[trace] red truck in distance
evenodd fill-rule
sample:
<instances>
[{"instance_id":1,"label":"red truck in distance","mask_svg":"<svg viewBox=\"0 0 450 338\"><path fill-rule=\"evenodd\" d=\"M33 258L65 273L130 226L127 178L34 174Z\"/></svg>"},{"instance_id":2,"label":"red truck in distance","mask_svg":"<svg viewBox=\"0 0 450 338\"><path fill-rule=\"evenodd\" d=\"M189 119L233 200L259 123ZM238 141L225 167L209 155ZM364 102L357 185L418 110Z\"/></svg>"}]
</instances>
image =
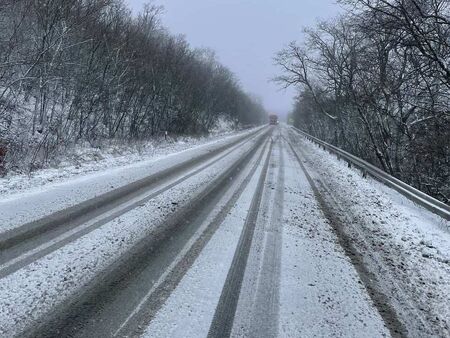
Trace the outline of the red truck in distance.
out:
<instances>
[{"instance_id":1,"label":"red truck in distance","mask_svg":"<svg viewBox=\"0 0 450 338\"><path fill-rule=\"evenodd\" d=\"M269 115L269 124L272 125L277 125L279 123L278 118L278 116L274 114L270 114L272 115Z\"/></svg>"}]
</instances>

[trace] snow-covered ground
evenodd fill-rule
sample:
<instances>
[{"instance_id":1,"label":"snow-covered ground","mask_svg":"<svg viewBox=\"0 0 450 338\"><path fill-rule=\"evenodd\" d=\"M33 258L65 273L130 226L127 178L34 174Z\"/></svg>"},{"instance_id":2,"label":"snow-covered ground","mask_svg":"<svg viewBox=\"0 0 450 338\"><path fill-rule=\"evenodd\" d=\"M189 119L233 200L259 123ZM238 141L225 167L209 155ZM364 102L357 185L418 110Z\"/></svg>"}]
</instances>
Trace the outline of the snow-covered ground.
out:
<instances>
[{"instance_id":1,"label":"snow-covered ground","mask_svg":"<svg viewBox=\"0 0 450 338\"><path fill-rule=\"evenodd\" d=\"M220 227L211 239L196 261L150 324L144 333L144 337L183 337L187 338L206 337L227 276L246 218L262 169L262 162L240 197ZM267 148L265 154L267 155Z\"/></svg>"},{"instance_id":2,"label":"snow-covered ground","mask_svg":"<svg viewBox=\"0 0 450 338\"><path fill-rule=\"evenodd\" d=\"M70 153L61 156L61 161L53 166L35 171L28 174L13 172L4 177L0 177L0 196L3 197L41 187L44 189L50 185L94 173L104 171L108 169L123 167L145 161L156 161L169 155L203 145L216 142L222 139L226 139L233 136L247 133L250 130L240 131L236 131L230 130L228 125L221 125L219 129L213 130L209 137L201 137L197 138L184 136L174 138L170 137L166 140L162 138L128 145L116 144L105 145L101 148L85 147L80 146L71 150Z\"/></svg>"},{"instance_id":3,"label":"snow-covered ground","mask_svg":"<svg viewBox=\"0 0 450 338\"><path fill-rule=\"evenodd\" d=\"M358 169L348 168L347 164L310 142L297 136L297 148L301 150L307 167L313 178L317 181L329 203L334 206L342 222L346 225L345 230L354 245L364 258L364 263L375 276L378 287L384 291L411 336L450 336L450 223L442 218L415 204L397 192L371 178L364 179Z\"/></svg>"},{"instance_id":4,"label":"snow-covered ground","mask_svg":"<svg viewBox=\"0 0 450 338\"><path fill-rule=\"evenodd\" d=\"M303 337L326 336L358 337L363 332L371 337L390 336L389 332L369 297L354 268L342 249L319 207L309 184L284 141L279 137L275 143L255 232L233 325L232 337ZM145 337L206 337L210 326L244 223L254 192L258 175L244 192L237 204L238 208L232 210L227 218L163 307L149 325Z\"/></svg>"},{"instance_id":5,"label":"snow-covered ground","mask_svg":"<svg viewBox=\"0 0 450 338\"><path fill-rule=\"evenodd\" d=\"M374 303L373 291L343 247L339 236L331 225L302 169L284 142L279 155L275 145L260 212L233 325L232 337L262 336L297 337L331 336L360 337L362 332L369 337L390 337L393 330L402 329L394 324L389 328L380 314L387 307L377 308ZM450 272L448 258L450 240L447 221L414 204L395 191L372 179L366 179L357 171L306 140L296 138L295 149L301 149L303 162L327 201L343 218L346 228L376 281L377 292L384 294L396 313L405 333L410 336L444 336L448 334ZM196 337L206 336L225 278L223 267L231 263L230 247L234 249L237 237L231 242L224 222L224 229L218 231L191 269L147 329L146 336ZM246 210L249 197L247 197L238 212L234 211L229 218ZM214 263L220 255L221 265L215 267ZM277 268L278 250L282 253ZM287 129L281 132L287 138Z\"/></svg>"},{"instance_id":6,"label":"snow-covered ground","mask_svg":"<svg viewBox=\"0 0 450 338\"><path fill-rule=\"evenodd\" d=\"M211 182L251 147L252 141L241 147L206 170L199 173L153 199L69 244L32 263L12 274L0 280L0 334L7 335L18 333L48 312L78 292L100 272L106 268L144 237L151 236L159 229L164 226L164 220L171 214L188 203L205 189L205 182ZM220 140L196 151L210 150L211 146L225 141ZM179 160L184 153L173 157ZM192 151L186 155L192 156Z\"/></svg>"},{"instance_id":7,"label":"snow-covered ground","mask_svg":"<svg viewBox=\"0 0 450 338\"><path fill-rule=\"evenodd\" d=\"M284 207L286 211L283 220L283 238L280 307L280 337L359 337L363 331L366 337L385 337L390 335L350 260L345 254L322 211L302 170L295 160L293 154L289 152L287 156Z\"/></svg>"},{"instance_id":8,"label":"snow-covered ground","mask_svg":"<svg viewBox=\"0 0 450 338\"><path fill-rule=\"evenodd\" d=\"M450 337L450 223L417 205L395 191L370 178L363 178L361 173L300 136L285 125L274 128L268 143L251 152L253 157L230 178L225 193L216 193L212 208L203 211L194 234L189 236L157 281L148 281L149 295L159 285L171 285L164 302L157 306L143 335L147 337L201 337L207 335L218 308L223 305L222 292L235 265L236 249L240 247L244 227L254 224L255 228L239 290L232 329L231 336L305 337L328 336L353 337L390 337L395 326L388 321L384 309L392 310L403 334L413 337ZM47 315L54 309L75 297L113 263L123 260L126 253L144 238L154 238L156 233L165 228L171 215L191 205L191 201L209 189L212 182L250 151L255 141L236 146L225 158L210 159L211 165L165 191L60 248L0 279L0 335L7 336L19 333ZM73 176L44 185L37 183L34 187L0 198L0 224L3 231L131 182L217 148L240 137L243 133L231 135L182 151L116 167ZM165 281L193 246L211 226L215 229L198 252L173 285ZM114 331L128 328L128 318L133 326L133 311L109 328ZM266 155L270 159L261 195L256 193L261 185ZM134 310L141 315L147 300L145 296ZM385 303L381 305L377 294L383 295ZM249 222L256 209L257 219ZM250 169L259 162L253 175Z\"/></svg>"},{"instance_id":9,"label":"snow-covered ground","mask_svg":"<svg viewBox=\"0 0 450 338\"><path fill-rule=\"evenodd\" d=\"M158 155L149 153L147 157L135 154L131 156L126 156L119 158L108 158L99 162L91 162L78 170L67 169L53 170L44 170L38 175L30 179L21 176L3 179L11 183L4 190L10 192L0 196L0 233L17 227L21 225L41 218L50 214L67 208L166 169L176 164L209 152L256 130L252 129L212 139L189 143L176 145L172 147L160 148Z\"/></svg>"}]
</instances>

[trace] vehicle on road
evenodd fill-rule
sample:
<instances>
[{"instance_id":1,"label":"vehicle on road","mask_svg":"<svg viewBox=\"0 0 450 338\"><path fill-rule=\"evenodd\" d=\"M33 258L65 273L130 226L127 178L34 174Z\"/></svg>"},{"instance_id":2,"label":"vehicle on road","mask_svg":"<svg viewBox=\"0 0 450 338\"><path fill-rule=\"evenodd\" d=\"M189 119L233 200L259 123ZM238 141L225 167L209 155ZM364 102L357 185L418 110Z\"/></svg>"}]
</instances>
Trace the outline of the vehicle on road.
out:
<instances>
[{"instance_id":1,"label":"vehicle on road","mask_svg":"<svg viewBox=\"0 0 450 338\"><path fill-rule=\"evenodd\" d=\"M270 114L272 115L269 115L269 124L272 125L277 125L279 123L278 118L278 116L274 114Z\"/></svg>"}]
</instances>

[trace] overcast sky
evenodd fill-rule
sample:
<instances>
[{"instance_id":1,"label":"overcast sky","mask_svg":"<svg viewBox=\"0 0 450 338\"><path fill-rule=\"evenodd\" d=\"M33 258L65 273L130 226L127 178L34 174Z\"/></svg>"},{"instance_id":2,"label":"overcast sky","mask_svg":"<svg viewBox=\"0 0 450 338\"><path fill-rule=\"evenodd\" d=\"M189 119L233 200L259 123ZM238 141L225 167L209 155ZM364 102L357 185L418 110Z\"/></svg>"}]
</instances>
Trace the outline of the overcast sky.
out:
<instances>
[{"instance_id":1,"label":"overcast sky","mask_svg":"<svg viewBox=\"0 0 450 338\"><path fill-rule=\"evenodd\" d=\"M294 94L293 90L283 91L274 83L269 80L277 75L278 69L273 63L274 54L290 41L302 39L302 27L313 25L316 20L335 16L340 11L334 0L155 0L154 4L163 5L165 10L162 20L164 24L172 33L185 35L188 42L194 47L209 47L215 50L220 61L236 74L245 90L262 98L265 106L270 111L280 114L284 114L291 110ZM125 0L132 8L135 13L141 10L143 6L149 0Z\"/></svg>"}]
</instances>

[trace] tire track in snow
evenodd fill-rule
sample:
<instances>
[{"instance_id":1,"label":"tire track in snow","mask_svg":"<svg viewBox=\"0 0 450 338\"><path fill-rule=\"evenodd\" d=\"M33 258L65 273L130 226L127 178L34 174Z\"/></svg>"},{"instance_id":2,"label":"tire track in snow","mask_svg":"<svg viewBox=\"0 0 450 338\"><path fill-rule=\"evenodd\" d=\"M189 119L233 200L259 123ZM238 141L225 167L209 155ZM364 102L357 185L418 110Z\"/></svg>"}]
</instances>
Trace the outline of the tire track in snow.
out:
<instances>
[{"instance_id":1,"label":"tire track in snow","mask_svg":"<svg viewBox=\"0 0 450 338\"><path fill-rule=\"evenodd\" d=\"M296 159L303 171L313 191L315 197L325 217L328 219L329 223L336 234L340 244L348 258L350 259L366 289L373 303L390 332L391 336L396 338L407 337L407 330L399 319L398 315L393 307L390 305L388 297L379 290L374 284L374 277L367 268L364 263L362 255L355 249L350 240L344 231L345 227L334 214L321 194L316 184L306 168L299 153L303 153L300 148L297 152L289 140L285 139Z\"/></svg>"},{"instance_id":2,"label":"tire track in snow","mask_svg":"<svg viewBox=\"0 0 450 338\"><path fill-rule=\"evenodd\" d=\"M237 248L218 303L208 334L209 338L229 337L231 333L240 292L254 233L257 219L260 211L261 202L273 146L273 139L268 154L254 195L251 204Z\"/></svg>"},{"instance_id":3,"label":"tire track in snow","mask_svg":"<svg viewBox=\"0 0 450 338\"><path fill-rule=\"evenodd\" d=\"M259 130L250 134L238 138L238 139L197 156L191 158L168 168L163 171L159 171L148 176L100 195L55 212L49 215L42 215L40 219L31 220L25 224L19 225L0 234L0 250L6 250L24 241L29 240L46 232L54 230L63 225L70 226L76 226L79 222L93 217L106 210L110 210L115 204L138 195L163 179L170 175L175 175L201 164L219 154L242 143L245 143L262 132Z\"/></svg>"},{"instance_id":4,"label":"tire track in snow","mask_svg":"<svg viewBox=\"0 0 450 338\"><path fill-rule=\"evenodd\" d=\"M252 319L249 337L278 337L279 300L281 264L282 233L282 223L284 188L284 167L283 144L280 137L278 135L278 148L279 152L277 165L278 169L275 191L270 201L272 211L269 222L265 224L264 235L264 246L262 265L259 272L255 303L253 304Z\"/></svg>"},{"instance_id":5,"label":"tire track in snow","mask_svg":"<svg viewBox=\"0 0 450 338\"><path fill-rule=\"evenodd\" d=\"M447 228L443 219L417 206L399 193L374 179L361 179L359 171L348 170L346 164L341 164L332 157L328 160L324 150L317 149L313 144L291 131L290 135L301 151L305 162L318 186L319 190L334 214L345 227L343 231L346 240L362 258L366 268L370 273L372 286L385 295L388 302L395 310L408 336L419 337L449 336L448 313L448 279L448 268L440 259L445 258L448 241L445 234ZM426 247L424 243L436 247L436 257L424 258L421 246ZM361 183L361 189L353 191L355 184ZM337 170L336 176L330 176L331 170ZM317 159L326 161L327 165L323 166ZM430 242L424 238L435 238Z\"/></svg>"},{"instance_id":6,"label":"tire track in snow","mask_svg":"<svg viewBox=\"0 0 450 338\"><path fill-rule=\"evenodd\" d=\"M197 229L223 195L225 189L233 183L232 179L239 174L267 138L265 132L252 147L214 181L209 183L201 194L193 199L184 207L166 221L164 230L150 238L145 238L135 245L132 250L96 278L89 286L85 287L82 294L53 309L44 323L37 325L26 332L27 336L39 337L60 336L110 336L115 332L119 335L132 331L140 326L140 319L148 319L148 315L159 308L188 269L192 259L202 248L197 246L173 266L169 265L176 260L179 252L183 252L183 246L193 237L187 237L191 231L185 229L190 228ZM134 307L137 311L137 318L132 318L130 328L127 321L123 326L124 330L118 329L129 314L127 307ZM108 313L119 317L112 322L102 323L103 317L110 319ZM151 289L156 280L158 285L146 296L147 290ZM203 236L197 244L202 244L207 236ZM132 297L139 298L135 307ZM167 255L175 256L168 260ZM169 274L165 274L169 267ZM144 298L147 299L139 305Z\"/></svg>"},{"instance_id":7,"label":"tire track in snow","mask_svg":"<svg viewBox=\"0 0 450 338\"><path fill-rule=\"evenodd\" d=\"M70 221L61 233L55 233L56 237L51 235L47 237L47 225L40 228L42 233L38 232L33 237L34 231L22 233L21 231L16 235L7 236L0 240L0 248L2 252L0 258L0 278L4 277L73 241L89 233L110 221L141 205L199 173L207 169L228 155L254 138L253 134L244 140L240 139L237 144L232 144L220 149L226 152L204 165L195 170L196 159L191 166L183 165L173 172L171 170L167 173L168 179L161 177L161 173L145 179L148 184L144 182L143 187L137 188L136 183L131 184L137 189L138 194L134 193L131 199L119 200L118 202L112 201L104 207L100 206L92 216L89 211ZM50 224L57 224L62 227L71 214L70 210L61 220L55 216L50 216ZM170 176L180 175L179 171L186 174L180 178L170 181ZM207 155L208 160L221 153L215 151ZM36 224L41 224L45 220L41 220ZM164 181L159 184L160 180Z\"/></svg>"},{"instance_id":8,"label":"tire track in snow","mask_svg":"<svg viewBox=\"0 0 450 338\"><path fill-rule=\"evenodd\" d=\"M165 302L184 276L186 272L192 265L226 217L249 183L261 162L267 146L267 141L262 148L261 153L237 190L222 209L199 235L187 246L185 251L167 272L166 276L149 292L147 297L144 298L136 309L127 319L115 333L114 336L119 336L123 332L137 332L136 328L141 328L147 326L157 312ZM130 324L133 320L135 322Z\"/></svg>"}]
</instances>

